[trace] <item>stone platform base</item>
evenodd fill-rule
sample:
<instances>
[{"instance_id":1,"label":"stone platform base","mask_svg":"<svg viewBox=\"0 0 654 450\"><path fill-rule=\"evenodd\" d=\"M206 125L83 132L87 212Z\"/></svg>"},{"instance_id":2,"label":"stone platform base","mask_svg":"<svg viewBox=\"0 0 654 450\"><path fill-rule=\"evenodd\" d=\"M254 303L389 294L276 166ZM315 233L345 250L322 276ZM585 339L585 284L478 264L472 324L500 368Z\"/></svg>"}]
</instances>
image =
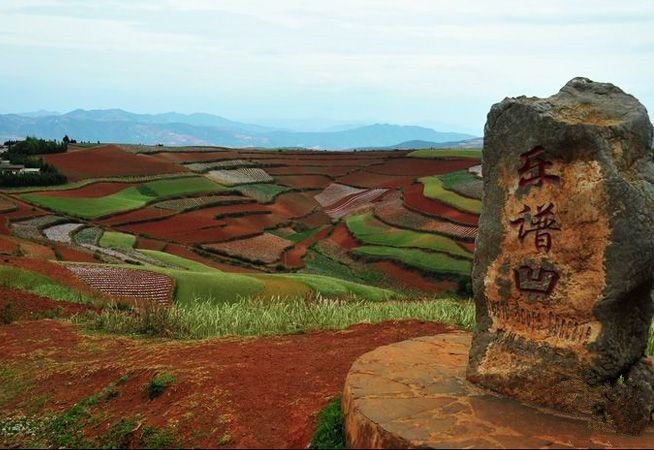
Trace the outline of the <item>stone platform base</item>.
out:
<instances>
[{"instance_id":1,"label":"stone platform base","mask_svg":"<svg viewBox=\"0 0 654 450\"><path fill-rule=\"evenodd\" d=\"M352 448L397 448L420 447L453 448L469 447L484 448L548 448L559 447L606 448L613 447L654 448L654 427L650 427L640 436L617 435L591 429L586 421L557 414L522 404L514 400L493 395L468 383L464 377L470 343L470 335L461 331L436 336L419 338L381 347L360 357L354 364L346 380L343 399L343 408L348 445Z\"/></svg>"}]
</instances>

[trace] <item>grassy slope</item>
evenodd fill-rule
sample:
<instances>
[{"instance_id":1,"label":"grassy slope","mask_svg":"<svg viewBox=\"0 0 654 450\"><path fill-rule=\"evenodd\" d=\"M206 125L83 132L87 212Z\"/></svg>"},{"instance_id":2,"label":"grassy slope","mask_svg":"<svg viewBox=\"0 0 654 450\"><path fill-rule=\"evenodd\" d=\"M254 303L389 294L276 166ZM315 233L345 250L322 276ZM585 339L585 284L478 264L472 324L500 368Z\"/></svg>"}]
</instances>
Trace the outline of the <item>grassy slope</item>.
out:
<instances>
[{"instance_id":1,"label":"grassy slope","mask_svg":"<svg viewBox=\"0 0 654 450\"><path fill-rule=\"evenodd\" d=\"M86 294L83 294L66 286L55 282L49 278L40 274L8 265L0 266L0 286L13 289L20 289L32 293L36 295L54 300L58 300L86 304L100 304L100 300Z\"/></svg>"},{"instance_id":2,"label":"grassy slope","mask_svg":"<svg viewBox=\"0 0 654 450\"><path fill-rule=\"evenodd\" d=\"M157 180L130 187L111 195L94 198L74 198L52 197L36 194L22 194L21 198L37 205L66 214L87 219L91 219L140 208L151 202L171 197L202 193L218 192L227 190L226 188L203 177L187 177L167 180Z\"/></svg>"},{"instance_id":3,"label":"grassy slope","mask_svg":"<svg viewBox=\"0 0 654 450\"><path fill-rule=\"evenodd\" d=\"M272 202L277 195L291 190L291 188L280 185L268 183L260 183L258 184L250 184L235 186L231 189L238 191L242 194L255 199L259 202L264 203Z\"/></svg>"},{"instance_id":4,"label":"grassy slope","mask_svg":"<svg viewBox=\"0 0 654 450\"><path fill-rule=\"evenodd\" d=\"M481 159L482 154L480 149L424 149L422 150L418 150L408 153L408 157L427 158L468 158Z\"/></svg>"},{"instance_id":5,"label":"grassy slope","mask_svg":"<svg viewBox=\"0 0 654 450\"><path fill-rule=\"evenodd\" d=\"M442 236L395 228L386 225L373 217L371 213L350 217L345 221L350 232L354 235L356 239L366 244L394 247L407 248L417 248L430 250L447 253L451 255L472 259L472 254L459 246L452 239Z\"/></svg>"},{"instance_id":6,"label":"grassy slope","mask_svg":"<svg viewBox=\"0 0 654 450\"><path fill-rule=\"evenodd\" d=\"M352 250L353 253L374 258L395 260L405 265L417 268L427 272L440 273L451 273L465 275L469 275L471 270L471 262L463 259L456 259L441 253L428 253L421 250L413 249L403 249L391 247L373 246L362 246Z\"/></svg>"},{"instance_id":7,"label":"grassy slope","mask_svg":"<svg viewBox=\"0 0 654 450\"><path fill-rule=\"evenodd\" d=\"M303 274L264 274L246 275L224 272L187 259L161 252L148 250L140 250L149 256L181 268L177 269L160 268L147 266L143 268L171 276L176 282L176 300L178 304L189 305L195 303L196 299L201 298L216 303L235 301L245 297L270 297L279 296L283 297L303 295L311 289L317 294L330 297L339 297L351 295L371 300L382 300L398 296L392 291L323 276Z\"/></svg>"},{"instance_id":8,"label":"grassy slope","mask_svg":"<svg viewBox=\"0 0 654 450\"><path fill-rule=\"evenodd\" d=\"M99 241L99 246L106 248L110 248L123 249L128 250L133 249L136 242L136 238L134 235L118 232L109 231L105 231Z\"/></svg>"},{"instance_id":9,"label":"grassy slope","mask_svg":"<svg viewBox=\"0 0 654 450\"><path fill-rule=\"evenodd\" d=\"M424 197L435 199L447 204L457 209L475 214L479 214L481 210L481 201L474 199L468 198L454 192L447 190L443 181L439 176L430 176L417 179L424 185Z\"/></svg>"}]
</instances>

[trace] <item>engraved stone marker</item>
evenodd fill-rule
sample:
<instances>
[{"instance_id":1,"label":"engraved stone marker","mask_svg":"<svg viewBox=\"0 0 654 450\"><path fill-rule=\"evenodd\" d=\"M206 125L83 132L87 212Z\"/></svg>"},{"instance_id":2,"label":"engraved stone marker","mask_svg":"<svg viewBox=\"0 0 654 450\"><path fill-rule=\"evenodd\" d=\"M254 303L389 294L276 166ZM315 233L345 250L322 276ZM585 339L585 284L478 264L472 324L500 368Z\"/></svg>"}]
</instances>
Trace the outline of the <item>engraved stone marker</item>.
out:
<instances>
[{"instance_id":1,"label":"engraved stone marker","mask_svg":"<svg viewBox=\"0 0 654 450\"><path fill-rule=\"evenodd\" d=\"M593 415L594 419L621 432L637 433L647 425L654 409L654 364L644 356L654 307L652 292L654 276L654 157L652 149L652 127L644 107L634 98L612 85L575 77L557 94L548 98L508 98L493 106L486 121L483 155L484 193L473 271L473 286L477 311L477 328L471 348L467 376L471 382L524 401L574 413Z\"/></svg>"}]
</instances>

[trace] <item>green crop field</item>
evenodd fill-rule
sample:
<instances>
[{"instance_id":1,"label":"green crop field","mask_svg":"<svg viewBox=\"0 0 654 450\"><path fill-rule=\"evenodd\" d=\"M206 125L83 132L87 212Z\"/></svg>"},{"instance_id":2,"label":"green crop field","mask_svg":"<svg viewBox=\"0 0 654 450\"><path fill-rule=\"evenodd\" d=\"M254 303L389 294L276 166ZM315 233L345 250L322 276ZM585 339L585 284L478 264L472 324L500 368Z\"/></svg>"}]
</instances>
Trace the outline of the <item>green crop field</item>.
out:
<instances>
[{"instance_id":1,"label":"green crop field","mask_svg":"<svg viewBox=\"0 0 654 450\"><path fill-rule=\"evenodd\" d=\"M275 184L265 183L261 183L259 184L249 184L232 187L231 189L237 191L246 196L253 198L262 203L267 203L271 202L280 194L291 190L291 188Z\"/></svg>"},{"instance_id":2,"label":"green crop field","mask_svg":"<svg viewBox=\"0 0 654 450\"><path fill-rule=\"evenodd\" d=\"M140 208L150 203L167 198L203 193L213 193L228 190L223 186L215 183L204 177L185 177L152 181L124 189L114 194L102 197L80 198L53 197L37 194L24 194L20 196L23 200L61 213L86 219L93 219Z\"/></svg>"},{"instance_id":3,"label":"green crop field","mask_svg":"<svg viewBox=\"0 0 654 450\"><path fill-rule=\"evenodd\" d=\"M136 242L136 236L128 234L119 232L105 231L99 241L99 245L105 248L109 248L122 249L129 250L133 248Z\"/></svg>"},{"instance_id":4,"label":"green crop field","mask_svg":"<svg viewBox=\"0 0 654 450\"><path fill-rule=\"evenodd\" d=\"M411 152L406 156L420 158L466 158L481 159L482 155L481 149L424 149L422 150L416 150Z\"/></svg>"},{"instance_id":5,"label":"green crop field","mask_svg":"<svg viewBox=\"0 0 654 450\"><path fill-rule=\"evenodd\" d=\"M393 247L373 246L362 246L352 250L353 253L374 259L384 259L393 260L412 267L428 272L437 273L451 273L456 274L469 275L471 270L471 262L468 260L454 258L442 253L431 253L415 249L402 249Z\"/></svg>"},{"instance_id":6,"label":"green crop field","mask_svg":"<svg viewBox=\"0 0 654 450\"><path fill-rule=\"evenodd\" d=\"M407 248L417 248L447 253L451 255L472 259L472 254L461 247L453 240L446 237L428 233L424 233L396 228L388 226L375 218L370 214L364 214L365 215L352 216L347 219L346 223L349 230L357 240L366 244L381 246Z\"/></svg>"},{"instance_id":7,"label":"green crop field","mask_svg":"<svg viewBox=\"0 0 654 450\"><path fill-rule=\"evenodd\" d=\"M430 176L417 179L424 185L424 193L425 197L435 199L447 204L457 209L475 214L479 214L481 210L481 201L466 197L446 189L444 181L438 176Z\"/></svg>"},{"instance_id":8,"label":"green crop field","mask_svg":"<svg viewBox=\"0 0 654 450\"><path fill-rule=\"evenodd\" d=\"M227 273L193 261L163 252L147 250L140 250L147 255L180 269L174 269L146 266L142 268L171 276L175 280L176 288L175 299L177 304L193 304L198 298L217 303L238 301L243 298L260 296L265 297L283 297L296 295L311 290L316 294L334 298L346 296L353 296L368 300L384 300L400 296L392 291L334 278L317 275L303 274L274 274L270 275Z\"/></svg>"}]
</instances>

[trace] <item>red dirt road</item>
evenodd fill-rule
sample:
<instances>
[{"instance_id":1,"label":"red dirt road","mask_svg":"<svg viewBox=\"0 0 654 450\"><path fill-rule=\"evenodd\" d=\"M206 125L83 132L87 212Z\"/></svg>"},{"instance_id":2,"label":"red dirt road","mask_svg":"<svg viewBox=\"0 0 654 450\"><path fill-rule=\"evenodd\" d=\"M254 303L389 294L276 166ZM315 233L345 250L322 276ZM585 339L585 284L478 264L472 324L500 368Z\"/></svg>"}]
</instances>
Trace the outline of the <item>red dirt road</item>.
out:
<instances>
[{"instance_id":1,"label":"red dirt road","mask_svg":"<svg viewBox=\"0 0 654 450\"><path fill-rule=\"evenodd\" d=\"M120 385L116 398L101 405L104 421L90 431L99 434L122 417L143 416L144 425L173 428L185 447L215 447L221 445L239 448L306 448L315 427L316 415L329 399L341 392L346 374L357 357L379 346L411 338L444 332L446 328L438 324L413 321L387 322L375 325L358 325L343 331L325 331L290 336L244 339L217 339L191 343L80 334L76 326L56 321L43 320L20 322L0 327L0 365L38 375L40 381L4 406L5 411L19 410L35 398L47 399L40 407L42 411L62 412L82 399L99 391L126 373L129 381ZM176 381L162 396L150 401L144 395L143 386L154 374L163 371L172 372Z\"/></svg>"}]
</instances>

